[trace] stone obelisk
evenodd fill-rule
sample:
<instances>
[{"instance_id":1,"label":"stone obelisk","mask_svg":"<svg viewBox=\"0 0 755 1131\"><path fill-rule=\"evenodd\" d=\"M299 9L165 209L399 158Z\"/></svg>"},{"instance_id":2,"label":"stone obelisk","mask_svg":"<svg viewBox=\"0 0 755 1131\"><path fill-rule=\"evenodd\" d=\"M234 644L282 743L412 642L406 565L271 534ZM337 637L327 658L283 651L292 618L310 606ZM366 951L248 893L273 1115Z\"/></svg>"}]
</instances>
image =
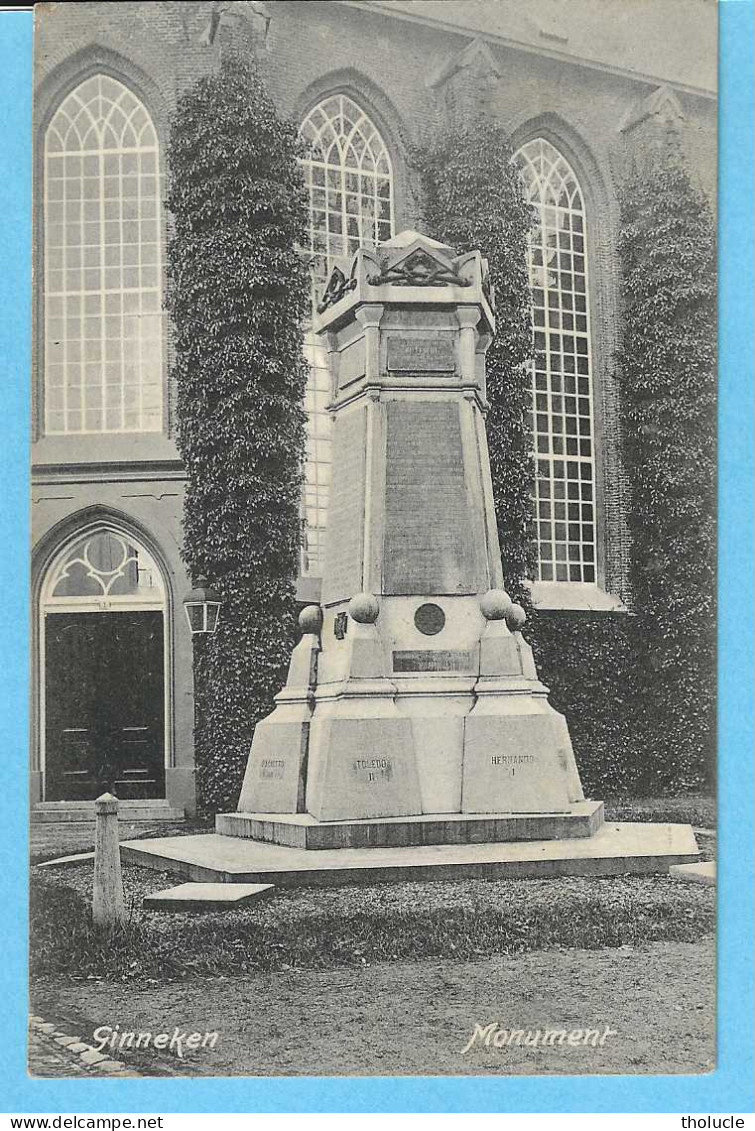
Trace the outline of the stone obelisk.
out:
<instances>
[{"instance_id":1,"label":"stone obelisk","mask_svg":"<svg viewBox=\"0 0 755 1131\"><path fill-rule=\"evenodd\" d=\"M333 461L328 533L320 605L307 607L301 615L302 639L293 652L287 684L277 697L275 711L256 727L237 816L252 814L280 833L269 837L285 843L287 820L348 823L422 818L424 829L458 827L485 815L500 815L510 836L590 836L602 819L602 806L584 801L565 720L549 704L521 629L525 615L504 591L485 427L485 353L495 331L494 302L485 262L477 251L463 254L415 232L405 232L376 249L357 252L348 277L334 270L320 307L320 331L327 339L332 379ZM425 832L428 843L446 834Z\"/></svg>"}]
</instances>

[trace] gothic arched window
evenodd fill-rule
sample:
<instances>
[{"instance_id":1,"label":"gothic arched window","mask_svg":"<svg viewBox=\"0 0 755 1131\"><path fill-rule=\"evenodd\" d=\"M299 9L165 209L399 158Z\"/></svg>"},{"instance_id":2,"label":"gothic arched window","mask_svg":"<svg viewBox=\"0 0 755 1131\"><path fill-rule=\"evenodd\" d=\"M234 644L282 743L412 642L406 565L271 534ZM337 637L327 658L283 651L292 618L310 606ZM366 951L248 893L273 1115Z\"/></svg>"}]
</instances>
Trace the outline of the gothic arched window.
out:
<instances>
[{"instance_id":1,"label":"gothic arched window","mask_svg":"<svg viewBox=\"0 0 755 1131\"><path fill-rule=\"evenodd\" d=\"M539 556L539 580L546 581L596 582L596 529L593 397L585 207L579 183L568 162L549 141L538 137L524 145L515 156L528 197L536 211L536 221L530 236L528 257L532 291L535 358L533 369L533 433L537 468L535 494Z\"/></svg>"},{"instance_id":2,"label":"gothic arched window","mask_svg":"<svg viewBox=\"0 0 755 1131\"><path fill-rule=\"evenodd\" d=\"M320 298L333 265L347 269L351 258L359 247L385 241L394 235L393 173L390 156L381 135L368 115L347 95L335 94L318 103L305 117L299 132L311 149L301 162L309 195L308 249L313 255L313 306ZM331 466L331 422L326 408L331 395L325 348L311 331L305 338L305 353L311 367L305 402L308 419L308 442L304 495L305 538L302 567L304 573L317 573L322 566Z\"/></svg>"},{"instance_id":3,"label":"gothic arched window","mask_svg":"<svg viewBox=\"0 0 755 1131\"><path fill-rule=\"evenodd\" d=\"M83 82L65 97L46 129L44 155L44 226L45 429L46 433L153 432L163 428L162 390L161 237L159 151L156 130L146 109L132 91L112 77L97 73Z\"/></svg>"},{"instance_id":4,"label":"gothic arched window","mask_svg":"<svg viewBox=\"0 0 755 1131\"><path fill-rule=\"evenodd\" d=\"M315 254L315 286L324 285L333 262L349 259L359 247L384 241L393 235L393 177L390 157L379 131L366 113L349 96L338 94L326 98L310 111L301 126L301 136L311 147L309 155L302 161L309 194L309 250Z\"/></svg>"}]
</instances>

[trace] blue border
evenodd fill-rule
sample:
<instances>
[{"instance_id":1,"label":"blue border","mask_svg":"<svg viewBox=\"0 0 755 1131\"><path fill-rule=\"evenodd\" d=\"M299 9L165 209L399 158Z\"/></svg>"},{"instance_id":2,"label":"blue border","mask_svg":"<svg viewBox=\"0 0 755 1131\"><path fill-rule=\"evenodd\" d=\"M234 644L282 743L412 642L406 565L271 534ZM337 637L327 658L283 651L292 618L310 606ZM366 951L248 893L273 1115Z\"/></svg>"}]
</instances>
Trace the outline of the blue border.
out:
<instances>
[{"instance_id":1,"label":"blue border","mask_svg":"<svg viewBox=\"0 0 755 1131\"><path fill-rule=\"evenodd\" d=\"M26 778L23 770L0 791L0 863L6 911L0 972L0 999L5 1003L0 1030L6 1111L27 1112L143 1111L346 1112L751 1112L753 1108L753 889L753 645L752 641L753 511L753 0L722 0L720 7L721 58L720 203L720 574L720 835L719 1068L708 1076L664 1077L305 1078L295 1079L30 1080L25 1076L26 960ZM0 14L0 361L6 429L0 452L0 558L4 607L0 622L0 748L5 766L27 766L28 581L28 423L30 336L31 93L32 13Z\"/></svg>"}]
</instances>

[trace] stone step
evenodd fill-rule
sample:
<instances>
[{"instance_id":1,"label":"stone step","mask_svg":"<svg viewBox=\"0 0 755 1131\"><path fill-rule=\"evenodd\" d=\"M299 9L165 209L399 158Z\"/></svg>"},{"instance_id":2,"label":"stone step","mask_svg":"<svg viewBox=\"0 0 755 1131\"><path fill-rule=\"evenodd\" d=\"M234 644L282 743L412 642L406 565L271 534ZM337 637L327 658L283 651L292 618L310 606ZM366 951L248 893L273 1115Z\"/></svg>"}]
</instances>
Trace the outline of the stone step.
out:
<instances>
[{"instance_id":1,"label":"stone step","mask_svg":"<svg viewBox=\"0 0 755 1131\"><path fill-rule=\"evenodd\" d=\"M273 893L275 885L269 884L224 883L207 883L187 882L172 888L150 894L143 899L143 907L148 910L175 911L208 911L237 906L243 906Z\"/></svg>"},{"instance_id":2,"label":"stone step","mask_svg":"<svg viewBox=\"0 0 755 1131\"><path fill-rule=\"evenodd\" d=\"M35 803L34 808L41 811L55 811L76 808L94 810L95 800L59 800L57 801L39 801ZM153 798L119 799L119 806L123 808L134 809L162 807L169 808L170 804L166 798Z\"/></svg>"},{"instance_id":3,"label":"stone step","mask_svg":"<svg viewBox=\"0 0 755 1131\"><path fill-rule=\"evenodd\" d=\"M680 881L708 886L716 886L716 864L712 861L696 863L677 864L670 867L669 872L672 877Z\"/></svg>"},{"instance_id":4,"label":"stone step","mask_svg":"<svg viewBox=\"0 0 755 1131\"><path fill-rule=\"evenodd\" d=\"M31 809L31 824L40 824L66 822L92 823L94 819L94 802L38 802ZM181 821L185 819L184 809L172 806L166 801L155 799L153 800L119 801L119 819L130 823L157 821Z\"/></svg>"},{"instance_id":5,"label":"stone step","mask_svg":"<svg viewBox=\"0 0 755 1131\"><path fill-rule=\"evenodd\" d=\"M400 880L443 880L461 878L550 878L556 876L613 876L633 874L668 873L670 864L699 862L699 851L690 825L611 823L603 825L595 836L562 840L407 847L312 851L208 833L196 835L138 840L121 843L121 859L160 871L171 871L191 881L274 885L281 887L367 883Z\"/></svg>"},{"instance_id":6,"label":"stone step","mask_svg":"<svg viewBox=\"0 0 755 1131\"><path fill-rule=\"evenodd\" d=\"M570 811L565 813L475 814L448 813L347 821L320 822L308 814L229 813L216 816L216 831L221 835L310 850L395 848L428 845L455 845L582 838L593 836L604 823L603 802L585 801L573 805Z\"/></svg>"}]
</instances>

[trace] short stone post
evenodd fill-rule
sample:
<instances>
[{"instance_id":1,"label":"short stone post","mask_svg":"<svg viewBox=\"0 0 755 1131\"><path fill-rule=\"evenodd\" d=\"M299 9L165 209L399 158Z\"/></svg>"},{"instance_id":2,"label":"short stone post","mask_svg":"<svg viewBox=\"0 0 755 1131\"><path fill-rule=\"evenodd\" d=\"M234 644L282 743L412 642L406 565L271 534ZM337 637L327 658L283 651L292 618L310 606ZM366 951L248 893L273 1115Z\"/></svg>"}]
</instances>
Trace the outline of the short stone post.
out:
<instances>
[{"instance_id":1,"label":"short stone post","mask_svg":"<svg viewBox=\"0 0 755 1131\"><path fill-rule=\"evenodd\" d=\"M124 923L126 916L119 847L118 820L118 799L110 793L105 793L95 800L96 819L93 900L92 908L94 925L105 928L112 928Z\"/></svg>"}]
</instances>

